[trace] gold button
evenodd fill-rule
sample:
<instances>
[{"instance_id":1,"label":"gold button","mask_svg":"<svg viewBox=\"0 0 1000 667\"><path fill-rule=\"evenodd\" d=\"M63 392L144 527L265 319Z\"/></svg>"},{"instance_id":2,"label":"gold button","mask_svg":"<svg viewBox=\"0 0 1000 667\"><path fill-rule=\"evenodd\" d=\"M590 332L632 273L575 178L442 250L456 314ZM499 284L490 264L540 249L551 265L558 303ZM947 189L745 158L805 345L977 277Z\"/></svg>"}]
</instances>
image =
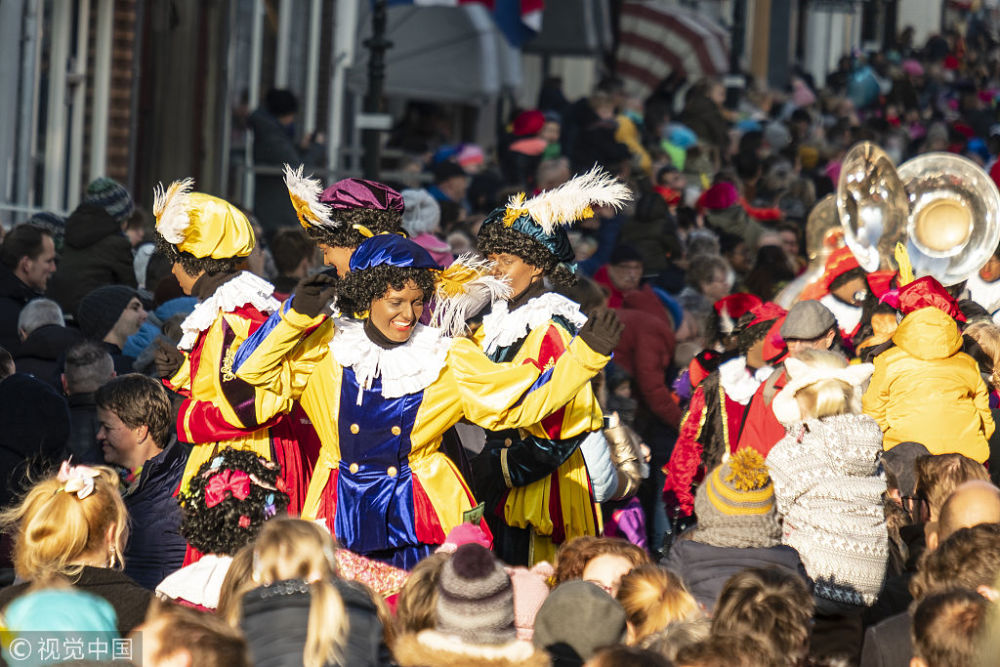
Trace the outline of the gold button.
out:
<instances>
[{"instance_id":1,"label":"gold button","mask_svg":"<svg viewBox=\"0 0 1000 667\"><path fill-rule=\"evenodd\" d=\"M504 441L504 447L510 447L513 443L512 439L507 437Z\"/></svg>"},{"instance_id":2,"label":"gold button","mask_svg":"<svg viewBox=\"0 0 1000 667\"><path fill-rule=\"evenodd\" d=\"M390 477L395 477L398 473L398 472L397 468L393 466L389 466L386 471L387 475Z\"/></svg>"},{"instance_id":3,"label":"gold button","mask_svg":"<svg viewBox=\"0 0 1000 667\"><path fill-rule=\"evenodd\" d=\"M358 434L360 429L359 425L355 423L350 426L350 430L352 434Z\"/></svg>"},{"instance_id":4,"label":"gold button","mask_svg":"<svg viewBox=\"0 0 1000 667\"><path fill-rule=\"evenodd\" d=\"M399 436L401 433L401 428L398 426L393 426L391 429L391 433L395 436Z\"/></svg>"},{"instance_id":5,"label":"gold button","mask_svg":"<svg viewBox=\"0 0 1000 667\"><path fill-rule=\"evenodd\" d=\"M351 463L349 466L349 470L352 474L356 474L357 473L359 469L359 465L355 462L356 463Z\"/></svg>"}]
</instances>

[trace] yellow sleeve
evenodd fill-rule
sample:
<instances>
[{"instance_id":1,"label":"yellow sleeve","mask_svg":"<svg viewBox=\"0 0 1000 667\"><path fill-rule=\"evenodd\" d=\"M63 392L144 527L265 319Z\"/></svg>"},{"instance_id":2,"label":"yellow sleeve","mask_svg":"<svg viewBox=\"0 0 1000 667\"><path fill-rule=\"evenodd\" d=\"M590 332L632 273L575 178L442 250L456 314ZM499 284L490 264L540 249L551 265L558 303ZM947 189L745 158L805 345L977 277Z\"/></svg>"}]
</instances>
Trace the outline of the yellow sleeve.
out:
<instances>
[{"instance_id":1,"label":"yellow sleeve","mask_svg":"<svg viewBox=\"0 0 1000 667\"><path fill-rule=\"evenodd\" d=\"M189 354L183 351L184 359L181 366L171 378L165 380L165 384L172 390L178 392L190 392L192 387L190 360Z\"/></svg>"},{"instance_id":2,"label":"yellow sleeve","mask_svg":"<svg viewBox=\"0 0 1000 667\"><path fill-rule=\"evenodd\" d=\"M885 433L889 425L887 418L886 411L889 398L889 379L884 354L874 359L874 371L868 388L862 398L862 404L863 412L874 419Z\"/></svg>"},{"instance_id":3,"label":"yellow sleeve","mask_svg":"<svg viewBox=\"0 0 1000 667\"><path fill-rule=\"evenodd\" d=\"M275 326L263 326L241 346L237 356L235 376L256 387L265 388L269 391L290 400L297 399L303 391L314 368L326 355L329 349L328 344L334 333L333 320L323 316L309 317L288 308L277 314Z\"/></svg>"},{"instance_id":4,"label":"yellow sleeve","mask_svg":"<svg viewBox=\"0 0 1000 667\"><path fill-rule=\"evenodd\" d=\"M988 389L981 376L976 372L977 384L974 399L974 403L981 419L983 432L987 440L992 436L995 430L995 425L989 405L989 396Z\"/></svg>"},{"instance_id":5,"label":"yellow sleeve","mask_svg":"<svg viewBox=\"0 0 1000 667\"><path fill-rule=\"evenodd\" d=\"M492 430L527 427L539 421L565 405L606 365L610 357L596 353L577 337L551 368L542 373L532 364L515 365L494 363L469 339L457 339L449 351L448 362L456 385L455 392L466 418L484 428Z\"/></svg>"}]
</instances>

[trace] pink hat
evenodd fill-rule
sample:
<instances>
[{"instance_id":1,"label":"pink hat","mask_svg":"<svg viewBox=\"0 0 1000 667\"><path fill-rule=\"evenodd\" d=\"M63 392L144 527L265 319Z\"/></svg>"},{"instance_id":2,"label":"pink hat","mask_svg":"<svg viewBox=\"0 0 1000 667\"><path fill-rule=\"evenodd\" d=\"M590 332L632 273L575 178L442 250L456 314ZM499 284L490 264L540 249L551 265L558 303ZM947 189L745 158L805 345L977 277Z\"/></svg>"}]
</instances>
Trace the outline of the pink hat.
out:
<instances>
[{"instance_id":1,"label":"pink hat","mask_svg":"<svg viewBox=\"0 0 1000 667\"><path fill-rule=\"evenodd\" d=\"M520 567L512 567L506 568L513 587L514 619L517 636L520 640L531 641L533 635L535 618L540 608L549 594L548 578L554 575L554 570L548 562L543 562L536 565L530 570Z\"/></svg>"},{"instance_id":2,"label":"pink hat","mask_svg":"<svg viewBox=\"0 0 1000 667\"><path fill-rule=\"evenodd\" d=\"M731 183L723 181L714 185L704 192L700 198L698 204L702 207L709 210L721 210L729 208L739 202L739 194L735 186Z\"/></svg>"},{"instance_id":3,"label":"pink hat","mask_svg":"<svg viewBox=\"0 0 1000 667\"><path fill-rule=\"evenodd\" d=\"M809 88L805 82L800 79L795 79L792 84L793 91L792 94L792 100L794 105L799 108L811 106L816 102L816 96Z\"/></svg>"},{"instance_id":4,"label":"pink hat","mask_svg":"<svg viewBox=\"0 0 1000 667\"><path fill-rule=\"evenodd\" d=\"M455 157L461 167L465 167L476 164L482 164L484 161L484 154L482 148L475 144L464 144Z\"/></svg>"},{"instance_id":5,"label":"pink hat","mask_svg":"<svg viewBox=\"0 0 1000 667\"><path fill-rule=\"evenodd\" d=\"M912 76L922 76L924 73L924 68L916 59L905 59L901 65L902 71L906 74Z\"/></svg>"},{"instance_id":6,"label":"pink hat","mask_svg":"<svg viewBox=\"0 0 1000 667\"><path fill-rule=\"evenodd\" d=\"M444 543L436 550L439 552L452 553L460 546L470 543L478 544L487 549L492 549L492 539L480 526L470 523L463 523L452 529L448 534Z\"/></svg>"}]
</instances>

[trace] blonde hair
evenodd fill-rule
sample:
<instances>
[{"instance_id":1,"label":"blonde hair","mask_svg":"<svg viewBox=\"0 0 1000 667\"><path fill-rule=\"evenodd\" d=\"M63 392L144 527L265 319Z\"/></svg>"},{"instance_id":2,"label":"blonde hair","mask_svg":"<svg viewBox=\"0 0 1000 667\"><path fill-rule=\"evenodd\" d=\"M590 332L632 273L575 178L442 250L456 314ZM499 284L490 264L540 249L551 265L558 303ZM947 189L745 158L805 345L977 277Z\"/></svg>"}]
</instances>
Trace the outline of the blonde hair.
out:
<instances>
[{"instance_id":1,"label":"blonde hair","mask_svg":"<svg viewBox=\"0 0 1000 667\"><path fill-rule=\"evenodd\" d=\"M63 491L64 484L54 475L37 482L17 505L0 513L0 526L13 536L13 562L16 574L24 580L33 581L55 576L74 578L79 576L89 558L108 556L111 567L123 568L124 564L122 555L128 535L128 513L119 491L118 475L107 466L91 466L96 472L93 492L81 499L76 493ZM113 531L109 554L106 542L109 529Z\"/></svg>"},{"instance_id":2,"label":"blonde hair","mask_svg":"<svg viewBox=\"0 0 1000 667\"><path fill-rule=\"evenodd\" d=\"M411 571L398 596L396 609L395 630L398 636L410 633L416 633L426 629L433 629L435 625L438 593L437 586L443 566L451 556L447 553L434 553L421 560Z\"/></svg>"},{"instance_id":3,"label":"blonde hair","mask_svg":"<svg viewBox=\"0 0 1000 667\"><path fill-rule=\"evenodd\" d=\"M277 581L299 579L309 582L311 600L303 663L305 667L317 667L338 662L347 639L348 621L342 598L332 582L338 577L335 556L336 543L326 531L314 523L299 519L273 519L265 523L255 542L252 578L257 585L268 585Z\"/></svg>"},{"instance_id":4,"label":"blonde hair","mask_svg":"<svg viewBox=\"0 0 1000 667\"><path fill-rule=\"evenodd\" d=\"M993 389L1000 388L1000 326L990 321L981 321L970 324L964 331L962 335L970 337L992 361L992 372L989 379L989 383Z\"/></svg>"},{"instance_id":5,"label":"blonde hair","mask_svg":"<svg viewBox=\"0 0 1000 667\"><path fill-rule=\"evenodd\" d=\"M243 546L233 555L232 560L221 585L216 614L233 628L239 629L241 618L241 600L244 594L256 587L251 576L252 572L253 556L255 546L252 542Z\"/></svg>"},{"instance_id":6,"label":"blonde hair","mask_svg":"<svg viewBox=\"0 0 1000 667\"><path fill-rule=\"evenodd\" d=\"M821 380L801 388L795 395L802 419L820 419L836 415L861 413L861 393L859 388L841 380L829 378ZM795 355L796 359L815 369L839 370L847 367L848 363L840 354L826 350L805 349Z\"/></svg>"},{"instance_id":7,"label":"blonde hair","mask_svg":"<svg viewBox=\"0 0 1000 667\"><path fill-rule=\"evenodd\" d=\"M663 629L672 622L691 619L698 614L699 608L693 596L689 593L681 579L673 572L654 564L648 564L637 567L622 577L617 599L625 610L626 618L632 630L631 644L638 644L647 637Z\"/></svg>"}]
</instances>

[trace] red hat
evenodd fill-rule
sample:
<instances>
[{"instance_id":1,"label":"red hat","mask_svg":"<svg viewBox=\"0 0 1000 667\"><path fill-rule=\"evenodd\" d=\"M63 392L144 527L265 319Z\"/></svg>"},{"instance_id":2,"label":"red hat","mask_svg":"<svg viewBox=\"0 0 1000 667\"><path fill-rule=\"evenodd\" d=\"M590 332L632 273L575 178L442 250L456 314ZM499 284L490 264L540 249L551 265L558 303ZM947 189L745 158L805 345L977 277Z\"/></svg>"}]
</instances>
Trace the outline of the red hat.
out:
<instances>
[{"instance_id":1,"label":"red hat","mask_svg":"<svg viewBox=\"0 0 1000 667\"><path fill-rule=\"evenodd\" d=\"M747 325L749 327L765 322L777 320L786 316L787 312L784 308L772 302L765 302L750 309L754 317Z\"/></svg>"},{"instance_id":2,"label":"red hat","mask_svg":"<svg viewBox=\"0 0 1000 667\"><path fill-rule=\"evenodd\" d=\"M924 276L899 289L899 310L905 315L922 308L935 307L959 322L965 322L967 318L961 313L957 302L937 280L930 276Z\"/></svg>"},{"instance_id":3,"label":"red hat","mask_svg":"<svg viewBox=\"0 0 1000 667\"><path fill-rule=\"evenodd\" d=\"M834 251L828 258L825 265L824 275L822 281L827 291L834 280L840 276L854 269L860 268L860 265L855 257L849 247L845 246Z\"/></svg>"},{"instance_id":4,"label":"red hat","mask_svg":"<svg viewBox=\"0 0 1000 667\"><path fill-rule=\"evenodd\" d=\"M787 344L781 335L780 330L786 319L787 314L777 319L768 331L765 337L762 353L763 359L768 363L773 365L779 363L784 360L788 353L788 349Z\"/></svg>"},{"instance_id":5,"label":"red hat","mask_svg":"<svg viewBox=\"0 0 1000 667\"><path fill-rule=\"evenodd\" d=\"M516 136L529 136L537 134L543 127L545 123L545 117L543 113L536 109L523 111L516 116L513 123L513 134Z\"/></svg>"},{"instance_id":6,"label":"red hat","mask_svg":"<svg viewBox=\"0 0 1000 667\"><path fill-rule=\"evenodd\" d=\"M892 284L897 274L895 271L887 271L875 271L867 275L867 282L872 293L876 298L880 298L892 288Z\"/></svg>"},{"instance_id":7,"label":"red hat","mask_svg":"<svg viewBox=\"0 0 1000 667\"><path fill-rule=\"evenodd\" d=\"M719 319L721 333L730 334L736 323L742 316L753 308L760 306L762 302L760 298L754 295L746 293L735 293L718 300L713 307Z\"/></svg>"},{"instance_id":8,"label":"red hat","mask_svg":"<svg viewBox=\"0 0 1000 667\"><path fill-rule=\"evenodd\" d=\"M711 210L721 210L729 208L739 202L739 194L735 186L731 183L723 181L714 185L705 191L700 197L697 203L699 208Z\"/></svg>"}]
</instances>

